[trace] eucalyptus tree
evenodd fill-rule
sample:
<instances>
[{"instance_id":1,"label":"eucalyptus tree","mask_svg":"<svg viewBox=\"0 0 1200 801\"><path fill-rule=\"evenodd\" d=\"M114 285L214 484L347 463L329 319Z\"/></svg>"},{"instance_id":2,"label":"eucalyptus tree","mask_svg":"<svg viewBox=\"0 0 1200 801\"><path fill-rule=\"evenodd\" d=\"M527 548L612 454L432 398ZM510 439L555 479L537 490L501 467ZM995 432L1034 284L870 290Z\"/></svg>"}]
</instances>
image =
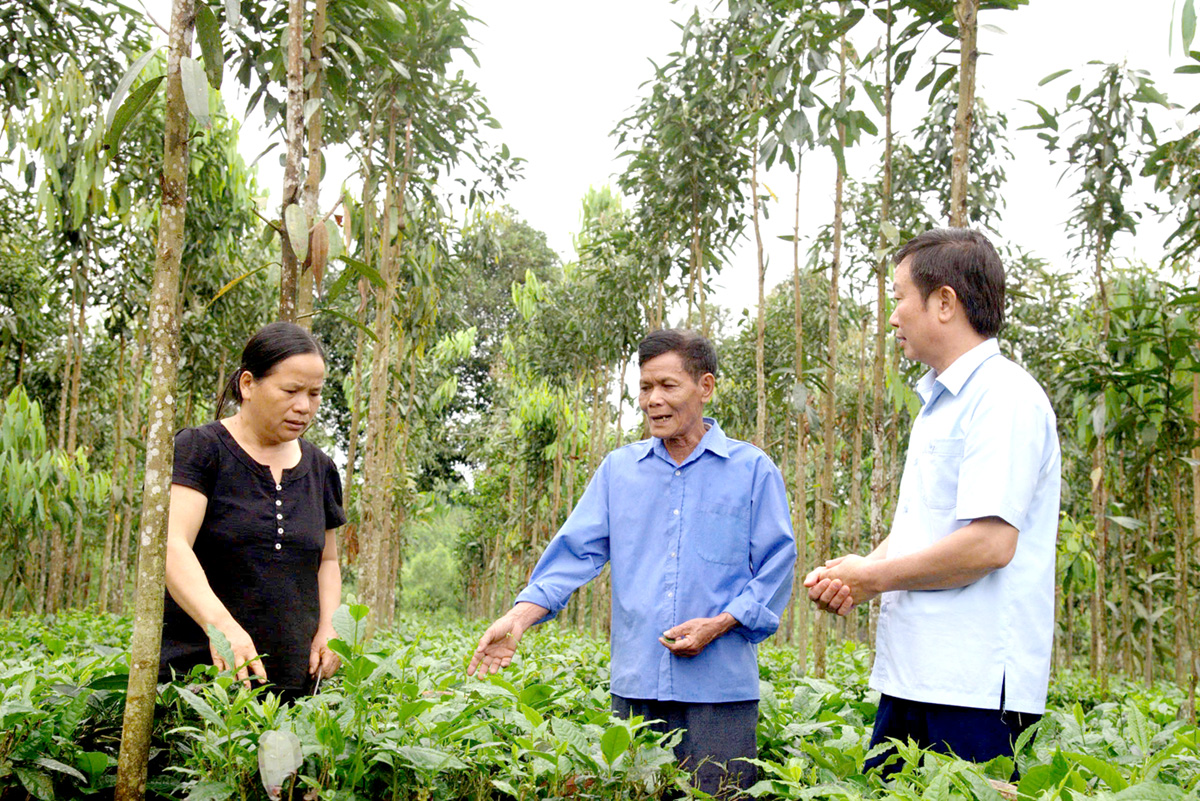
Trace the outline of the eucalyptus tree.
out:
<instances>
[{"instance_id":1,"label":"eucalyptus tree","mask_svg":"<svg viewBox=\"0 0 1200 801\"><path fill-rule=\"evenodd\" d=\"M749 166L749 155L739 138L739 105L731 93L728 71L732 57L721 21L703 18L696 10L684 25L679 51L656 72L649 93L630 116L620 122L615 132L629 159L617 185L638 203L640 224L638 234L651 254L664 246L672 255L687 252L686 267L682 279L686 287L686 326L693 326L695 316L701 329L708 329L706 309L706 274L718 270L730 244L740 234L744 223L742 178Z\"/></svg>"},{"instance_id":2,"label":"eucalyptus tree","mask_svg":"<svg viewBox=\"0 0 1200 801\"><path fill-rule=\"evenodd\" d=\"M386 181L378 235L382 285L377 289L366 439L368 446L363 472L360 585L364 599L385 613L393 604L395 580L386 572L396 549L396 532L389 522L397 455L386 449L401 426L396 405L386 405L392 388L391 375L394 304L399 301L411 307L406 315L401 307L397 360L411 358L402 348L418 346L431 329L422 324L419 330L405 328L405 320L435 319L440 275L431 276L417 265L432 263L441 271L450 264L445 258L426 263L420 251L409 248L415 236L410 208L437 210L448 200L466 205L486 198L514 176L516 164L507 147L490 145L482 130L497 126L476 86L461 75L451 73L452 60L459 54L470 55L469 26L474 20L459 3L442 3L403 15L389 4L363 28L372 36L357 63L360 81L370 86L370 116L385 120L386 134L380 137ZM470 163L479 176L447 192L438 183L461 163ZM421 218L430 226L419 234L429 244L443 236L440 213ZM330 87L336 92L338 86L330 71Z\"/></svg>"},{"instance_id":3,"label":"eucalyptus tree","mask_svg":"<svg viewBox=\"0 0 1200 801\"><path fill-rule=\"evenodd\" d=\"M1166 98L1155 88L1149 74L1120 65L1092 63L1092 86L1087 86L1081 81L1067 90L1063 110L1052 112L1033 102L1040 121L1025 127L1035 129L1051 154L1058 154L1064 164L1064 176L1078 176L1077 203L1067 228L1077 242L1073 254L1086 260L1096 284L1095 300L1101 344L1108 339L1111 314L1105 267L1109 260L1114 239L1122 233L1134 234L1142 212L1126 205L1126 196L1143 155L1136 149L1150 145L1155 138L1146 106L1167 104ZM1103 671L1108 650L1108 633L1106 601L1109 536L1110 481L1108 474L1108 445L1111 423L1104 392L1096 391L1092 397L1094 422L1092 479L1092 513L1097 529L1096 557L1097 579L1091 612L1092 638L1091 669L1094 675ZM1072 72L1068 68L1045 77L1043 86ZM1066 132L1076 129L1073 137L1063 140ZM1120 571L1117 578L1123 586L1125 573ZM1124 629L1130 629L1127 615Z\"/></svg>"},{"instance_id":4,"label":"eucalyptus tree","mask_svg":"<svg viewBox=\"0 0 1200 801\"><path fill-rule=\"evenodd\" d=\"M129 678L114 798L124 801L145 797L150 732L152 727L163 611L167 509L173 453L173 419L178 340L177 299L180 263L183 250L188 180L189 105L185 97L184 72L189 68L194 12L191 0L174 0L166 78L166 109L159 235L150 310L151 366L152 382L143 495L136 603Z\"/></svg>"}]
</instances>

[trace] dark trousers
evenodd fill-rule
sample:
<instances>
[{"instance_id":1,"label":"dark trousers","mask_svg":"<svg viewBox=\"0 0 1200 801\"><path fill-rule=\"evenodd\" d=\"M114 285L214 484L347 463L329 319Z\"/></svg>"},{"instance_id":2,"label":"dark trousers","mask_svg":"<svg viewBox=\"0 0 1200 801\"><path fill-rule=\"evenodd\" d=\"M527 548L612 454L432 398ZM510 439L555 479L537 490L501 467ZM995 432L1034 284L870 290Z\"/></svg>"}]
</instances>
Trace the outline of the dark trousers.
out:
<instances>
[{"instance_id":1,"label":"dark trousers","mask_svg":"<svg viewBox=\"0 0 1200 801\"><path fill-rule=\"evenodd\" d=\"M722 703L690 703L644 699L629 699L612 695L612 708L615 715L627 719L634 714L652 722L649 727L660 734L682 729L682 739L675 748L675 756L683 767L694 772L693 785L708 794L729 797L752 786L757 780L757 766L740 760L757 756L756 730L758 719L758 700Z\"/></svg>"},{"instance_id":2,"label":"dark trousers","mask_svg":"<svg viewBox=\"0 0 1200 801\"><path fill-rule=\"evenodd\" d=\"M942 753L951 753L967 761L984 763L999 756L1013 757L1015 743L1023 731L1040 719L1041 715L1008 711L962 707L913 701L885 695L881 698L870 745L872 749L892 738L902 741L914 740L920 747ZM865 762L864 770L878 768L895 750L889 750ZM894 763L883 770L885 776L898 772L901 766Z\"/></svg>"}]
</instances>

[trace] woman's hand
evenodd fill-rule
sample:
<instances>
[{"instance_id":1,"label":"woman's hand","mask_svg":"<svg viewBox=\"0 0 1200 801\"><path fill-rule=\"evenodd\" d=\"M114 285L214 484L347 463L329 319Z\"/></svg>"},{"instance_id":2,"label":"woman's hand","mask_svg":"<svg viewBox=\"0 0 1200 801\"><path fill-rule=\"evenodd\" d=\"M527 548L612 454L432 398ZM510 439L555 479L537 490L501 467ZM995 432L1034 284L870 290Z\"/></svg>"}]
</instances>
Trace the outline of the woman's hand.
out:
<instances>
[{"instance_id":1,"label":"woman's hand","mask_svg":"<svg viewBox=\"0 0 1200 801\"><path fill-rule=\"evenodd\" d=\"M210 639L209 645L214 665L221 671L237 669L235 678L244 682L249 688L251 675L257 677L260 683L265 683L267 679L266 671L251 637L237 622L230 618L226 623L214 624L230 643L236 665L227 665Z\"/></svg>"},{"instance_id":2,"label":"woman's hand","mask_svg":"<svg viewBox=\"0 0 1200 801\"><path fill-rule=\"evenodd\" d=\"M324 624L319 627L311 645L308 672L310 677L324 679L330 678L337 671L341 664L339 656L328 648L329 640L336 638L337 634L330 624Z\"/></svg>"}]
</instances>

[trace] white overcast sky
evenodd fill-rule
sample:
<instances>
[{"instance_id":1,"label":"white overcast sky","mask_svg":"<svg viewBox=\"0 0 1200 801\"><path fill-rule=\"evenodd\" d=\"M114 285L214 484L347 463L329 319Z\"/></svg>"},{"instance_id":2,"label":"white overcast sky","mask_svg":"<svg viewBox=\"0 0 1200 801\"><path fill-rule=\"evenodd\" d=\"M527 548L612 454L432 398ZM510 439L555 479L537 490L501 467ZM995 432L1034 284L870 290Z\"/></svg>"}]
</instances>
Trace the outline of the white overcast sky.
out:
<instances>
[{"instance_id":1,"label":"white overcast sky","mask_svg":"<svg viewBox=\"0 0 1200 801\"><path fill-rule=\"evenodd\" d=\"M464 63L503 128L496 136L526 161L523 179L510 189L505 200L534 227L543 231L565 261L574 258L571 236L578 229L580 201L587 188L612 183L621 169L610 130L638 102L639 86L653 74L649 59L661 62L679 43L680 31L672 21L689 16L694 4L651 0L609 0L603 4L551 0L470 0L467 7L482 21L473 28L480 68ZM981 30L978 93L993 109L1008 113L1014 162L1009 165L1001 234L1064 269L1071 269L1064 225L1071 207L1069 182L1057 186L1061 168L1052 166L1034 133L1015 129L1036 120L1035 112L1022 99L1061 105L1067 78L1039 89L1038 80L1059 69L1080 67L1090 60L1115 61L1148 71L1174 102L1191 108L1200 93L1200 76L1175 76L1173 70L1182 63L1177 32L1173 58L1167 54L1172 27L1172 0L1034 0L1020 11L981 13L980 24L999 26L1005 33ZM791 232L793 177L776 168L764 180L780 197L763 229L769 257L768 287L791 276L791 247L777 237ZM823 156L806 159L802 195L802 237L833 216L833 158ZM756 302L754 250L747 237L717 280L716 302L738 313ZM1136 239L1117 243L1122 256L1158 260L1169 227L1147 220ZM898 98L896 131L903 135L924 115L925 93ZM882 143L870 143L853 151L848 167L855 177L868 178L882 154ZM282 171L273 153L260 162L260 181L277 204ZM252 160L270 140L252 117L243 132L243 154ZM350 169L343 160L331 159L323 186L327 197L334 198ZM147 8L164 26L169 20L169 0L147 0ZM1182 112L1161 114L1158 121L1164 128L1179 120ZM910 73L910 84L926 70L916 63ZM226 98L234 110L240 101ZM875 43L858 42L863 50Z\"/></svg>"}]
</instances>

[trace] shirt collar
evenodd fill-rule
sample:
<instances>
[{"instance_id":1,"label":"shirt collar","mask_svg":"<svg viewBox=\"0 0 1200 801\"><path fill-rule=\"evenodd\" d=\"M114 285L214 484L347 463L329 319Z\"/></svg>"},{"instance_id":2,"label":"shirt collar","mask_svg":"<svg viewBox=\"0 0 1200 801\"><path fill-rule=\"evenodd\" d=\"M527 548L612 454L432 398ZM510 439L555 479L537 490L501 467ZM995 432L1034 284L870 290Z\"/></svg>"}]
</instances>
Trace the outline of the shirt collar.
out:
<instances>
[{"instance_id":1,"label":"shirt collar","mask_svg":"<svg viewBox=\"0 0 1200 801\"><path fill-rule=\"evenodd\" d=\"M958 357L955 361L939 375L932 368L924 374L916 386L916 390L926 404L931 400L939 386L943 389L957 395L976 369L991 357L999 354L998 340L992 336Z\"/></svg>"},{"instance_id":2,"label":"shirt collar","mask_svg":"<svg viewBox=\"0 0 1200 801\"><path fill-rule=\"evenodd\" d=\"M704 417L703 421L708 428L701 440L680 466L687 464L697 459L706 450L721 458L728 458L728 439L714 418ZM632 447L640 449L637 459L641 460L653 453L671 464L676 464L668 452L661 438L653 437L633 444Z\"/></svg>"}]
</instances>

